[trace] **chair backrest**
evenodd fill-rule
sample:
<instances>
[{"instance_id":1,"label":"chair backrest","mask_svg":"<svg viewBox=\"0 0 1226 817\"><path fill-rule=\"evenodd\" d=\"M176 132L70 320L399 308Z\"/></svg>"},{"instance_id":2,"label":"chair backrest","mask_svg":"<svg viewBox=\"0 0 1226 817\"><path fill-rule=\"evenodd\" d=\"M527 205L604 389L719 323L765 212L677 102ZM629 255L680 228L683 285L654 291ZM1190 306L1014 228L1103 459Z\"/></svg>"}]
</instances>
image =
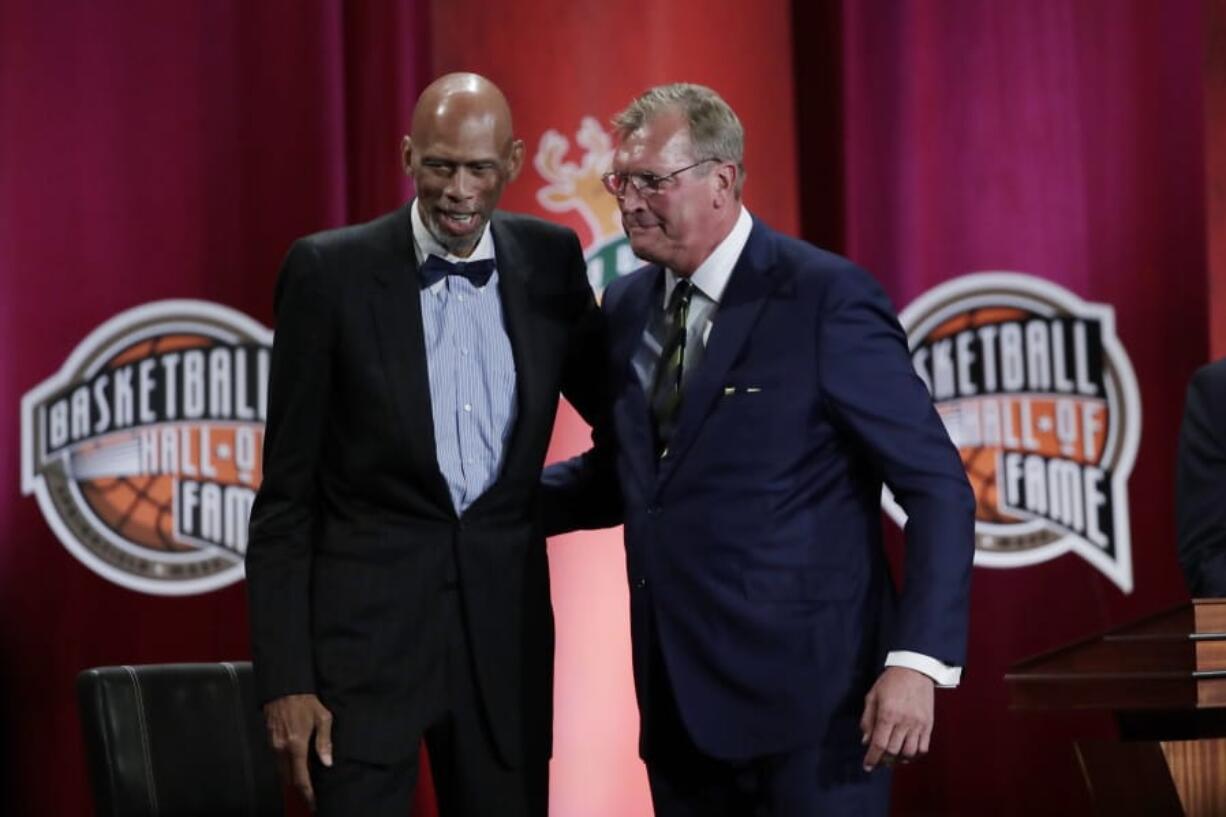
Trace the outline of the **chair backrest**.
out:
<instances>
[{"instance_id":1,"label":"chair backrest","mask_svg":"<svg viewBox=\"0 0 1226 817\"><path fill-rule=\"evenodd\" d=\"M77 692L98 817L142 817L158 815L189 817L260 817L283 814L280 785L260 714L254 699L250 662L103 667L85 670L77 678Z\"/></svg>"}]
</instances>

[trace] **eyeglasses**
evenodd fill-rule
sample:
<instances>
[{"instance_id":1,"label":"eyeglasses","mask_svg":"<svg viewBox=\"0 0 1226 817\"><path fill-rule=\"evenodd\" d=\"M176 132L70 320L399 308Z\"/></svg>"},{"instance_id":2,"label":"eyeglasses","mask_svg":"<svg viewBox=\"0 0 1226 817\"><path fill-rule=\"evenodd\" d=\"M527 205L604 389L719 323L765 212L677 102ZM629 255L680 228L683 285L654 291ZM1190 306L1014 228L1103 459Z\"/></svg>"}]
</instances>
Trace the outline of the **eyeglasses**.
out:
<instances>
[{"instance_id":1,"label":"eyeglasses","mask_svg":"<svg viewBox=\"0 0 1226 817\"><path fill-rule=\"evenodd\" d=\"M610 172L603 175L601 181L608 192L619 199L625 196L628 187L632 187L640 196L647 197L654 196L666 188L668 182L679 174L709 162L717 162L721 160L712 157L701 160L665 175L658 175L648 171L625 173Z\"/></svg>"}]
</instances>

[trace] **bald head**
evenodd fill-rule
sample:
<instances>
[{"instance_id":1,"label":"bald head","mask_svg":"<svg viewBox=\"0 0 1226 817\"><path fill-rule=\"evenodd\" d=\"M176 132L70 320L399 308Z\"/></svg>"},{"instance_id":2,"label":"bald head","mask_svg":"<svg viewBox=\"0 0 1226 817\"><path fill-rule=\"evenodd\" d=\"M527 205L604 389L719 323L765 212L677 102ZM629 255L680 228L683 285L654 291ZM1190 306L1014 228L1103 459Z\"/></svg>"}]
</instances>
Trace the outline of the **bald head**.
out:
<instances>
[{"instance_id":1,"label":"bald head","mask_svg":"<svg viewBox=\"0 0 1226 817\"><path fill-rule=\"evenodd\" d=\"M436 80L423 91L414 110L410 134L403 141L404 169L414 179L419 216L430 233L449 253L463 257L470 255L480 239L506 184L517 176L524 158L524 144L513 136L511 113L505 97L495 85L483 77L470 73L451 73Z\"/></svg>"},{"instance_id":2,"label":"bald head","mask_svg":"<svg viewBox=\"0 0 1226 817\"><path fill-rule=\"evenodd\" d=\"M513 132L511 112L505 96L497 86L479 74L463 72L444 75L433 82L422 92L414 109L412 121L411 137L416 141L428 138L436 130L478 126L490 129L499 145L505 145L511 141Z\"/></svg>"}]
</instances>

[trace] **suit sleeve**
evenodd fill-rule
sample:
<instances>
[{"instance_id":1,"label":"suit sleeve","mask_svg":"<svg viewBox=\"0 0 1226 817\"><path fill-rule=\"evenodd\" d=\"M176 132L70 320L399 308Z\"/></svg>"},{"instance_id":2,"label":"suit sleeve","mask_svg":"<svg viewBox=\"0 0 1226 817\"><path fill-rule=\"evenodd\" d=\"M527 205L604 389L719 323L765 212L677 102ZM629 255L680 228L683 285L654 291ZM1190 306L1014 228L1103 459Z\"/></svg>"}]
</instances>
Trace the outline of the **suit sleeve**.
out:
<instances>
[{"instance_id":1,"label":"suit sleeve","mask_svg":"<svg viewBox=\"0 0 1226 817\"><path fill-rule=\"evenodd\" d=\"M270 372L262 483L252 510L246 566L254 665L258 698L262 702L289 694L314 692L313 654L311 649L309 595L313 536L317 515L317 469L328 403L333 318L325 290L318 249L301 241L292 246L279 275L275 300L276 323Z\"/></svg>"},{"instance_id":2,"label":"suit sleeve","mask_svg":"<svg viewBox=\"0 0 1226 817\"><path fill-rule=\"evenodd\" d=\"M1179 439L1176 499L1179 559L1192 596L1202 598L1226 596L1226 402L1221 399L1226 392L1226 363L1201 369L1189 384Z\"/></svg>"},{"instance_id":3,"label":"suit sleeve","mask_svg":"<svg viewBox=\"0 0 1226 817\"><path fill-rule=\"evenodd\" d=\"M604 528L620 524L622 517L622 501L616 473L616 449L611 418L612 396L608 365L608 335L604 315L596 303L586 273L586 267L577 238L571 233L568 251L568 301L573 304L572 330L562 372L561 391L592 429L593 447L577 457L549 466L542 475L542 517L546 536L580 529Z\"/></svg>"},{"instance_id":4,"label":"suit sleeve","mask_svg":"<svg viewBox=\"0 0 1226 817\"><path fill-rule=\"evenodd\" d=\"M907 515L903 589L888 650L921 653L953 666L965 663L970 579L974 548L974 498L959 456L933 406L929 393L914 371L905 338L887 297L866 273L851 266L837 274L824 303L819 329L819 373L829 406L847 430L860 441Z\"/></svg>"}]
</instances>

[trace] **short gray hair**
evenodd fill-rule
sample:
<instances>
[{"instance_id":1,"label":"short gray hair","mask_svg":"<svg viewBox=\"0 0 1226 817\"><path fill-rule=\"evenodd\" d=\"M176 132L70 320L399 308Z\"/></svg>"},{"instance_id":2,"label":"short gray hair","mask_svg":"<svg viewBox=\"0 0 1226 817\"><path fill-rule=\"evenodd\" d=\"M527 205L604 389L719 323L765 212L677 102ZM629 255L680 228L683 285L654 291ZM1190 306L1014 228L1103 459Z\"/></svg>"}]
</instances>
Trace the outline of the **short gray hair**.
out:
<instances>
[{"instance_id":1,"label":"short gray hair","mask_svg":"<svg viewBox=\"0 0 1226 817\"><path fill-rule=\"evenodd\" d=\"M623 139L656 117L671 112L679 112L687 121L695 159L715 159L736 164L738 169L735 192L738 197L744 184L745 173L743 161L744 147L744 131L739 119L729 105L711 88L693 83L674 83L650 88L641 94L611 120L618 139Z\"/></svg>"}]
</instances>

